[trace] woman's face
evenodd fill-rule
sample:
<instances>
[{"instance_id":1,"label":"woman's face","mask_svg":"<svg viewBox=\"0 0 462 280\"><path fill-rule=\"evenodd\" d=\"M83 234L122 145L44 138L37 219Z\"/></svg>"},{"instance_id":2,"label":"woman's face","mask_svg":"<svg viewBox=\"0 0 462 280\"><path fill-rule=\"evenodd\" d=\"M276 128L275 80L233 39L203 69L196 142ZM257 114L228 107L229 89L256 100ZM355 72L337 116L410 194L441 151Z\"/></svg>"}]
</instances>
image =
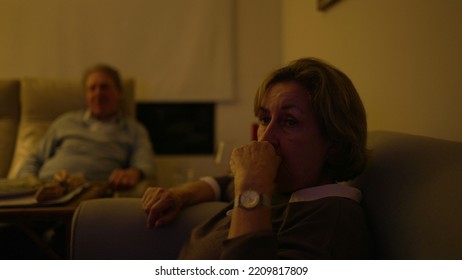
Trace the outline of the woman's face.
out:
<instances>
[{"instance_id":1,"label":"woman's face","mask_svg":"<svg viewBox=\"0 0 462 280\"><path fill-rule=\"evenodd\" d=\"M86 98L87 104L93 116L98 119L105 119L113 116L117 113L118 109L118 105L122 97L120 91L117 87L114 81L110 75L106 73L101 71L97 71L89 75L87 79L85 84L86 90Z\"/></svg>"},{"instance_id":2,"label":"woman's face","mask_svg":"<svg viewBox=\"0 0 462 280\"><path fill-rule=\"evenodd\" d=\"M257 116L259 120L258 137L258 141L268 141L274 146L277 153L283 160L279 168L276 182L278 189L282 191L294 191L302 188L320 185L333 182L330 177L325 171L324 167L330 148L330 143L321 133L313 111L309 94L305 88L295 82L281 82L273 85L262 100L260 106Z\"/></svg>"}]
</instances>

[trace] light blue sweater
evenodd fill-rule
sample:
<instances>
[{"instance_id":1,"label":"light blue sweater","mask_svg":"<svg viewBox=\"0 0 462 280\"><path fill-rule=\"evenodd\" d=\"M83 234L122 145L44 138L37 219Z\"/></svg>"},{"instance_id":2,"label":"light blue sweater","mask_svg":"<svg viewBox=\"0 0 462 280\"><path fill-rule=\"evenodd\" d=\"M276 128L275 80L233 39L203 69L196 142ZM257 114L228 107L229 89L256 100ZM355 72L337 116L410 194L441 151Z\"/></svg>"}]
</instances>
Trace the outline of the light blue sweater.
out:
<instances>
[{"instance_id":1,"label":"light blue sweater","mask_svg":"<svg viewBox=\"0 0 462 280\"><path fill-rule=\"evenodd\" d=\"M37 148L25 161L19 172L17 177L36 176L43 178L52 178L57 171L64 170L71 174L81 173L89 180L107 180L112 171L117 168L135 167L141 170L145 178L151 179L155 177L155 168L154 155L147 131L140 123L132 119L119 117L110 122L101 122L90 117L89 111L81 110L63 114L53 123Z\"/></svg>"}]
</instances>

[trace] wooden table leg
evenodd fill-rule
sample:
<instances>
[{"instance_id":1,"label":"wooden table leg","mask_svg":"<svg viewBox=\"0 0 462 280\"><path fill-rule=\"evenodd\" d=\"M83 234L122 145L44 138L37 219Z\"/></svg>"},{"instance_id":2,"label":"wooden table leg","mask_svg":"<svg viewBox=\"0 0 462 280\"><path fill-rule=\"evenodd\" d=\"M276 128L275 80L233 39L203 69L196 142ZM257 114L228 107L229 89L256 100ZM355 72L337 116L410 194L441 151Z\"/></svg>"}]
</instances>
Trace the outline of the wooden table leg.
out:
<instances>
[{"instance_id":1,"label":"wooden table leg","mask_svg":"<svg viewBox=\"0 0 462 280\"><path fill-rule=\"evenodd\" d=\"M15 224L39 247L39 249L52 259L62 259L62 258L48 243L26 224L22 222L19 222Z\"/></svg>"}]
</instances>

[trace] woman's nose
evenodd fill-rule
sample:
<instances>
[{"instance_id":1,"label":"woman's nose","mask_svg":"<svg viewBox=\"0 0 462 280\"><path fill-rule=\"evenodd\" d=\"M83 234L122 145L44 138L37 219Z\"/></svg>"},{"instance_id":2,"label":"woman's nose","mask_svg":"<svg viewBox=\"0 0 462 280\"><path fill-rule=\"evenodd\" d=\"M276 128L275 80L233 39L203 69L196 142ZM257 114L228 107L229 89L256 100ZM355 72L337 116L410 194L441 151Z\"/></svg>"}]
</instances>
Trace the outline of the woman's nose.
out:
<instances>
[{"instance_id":1,"label":"woman's nose","mask_svg":"<svg viewBox=\"0 0 462 280\"><path fill-rule=\"evenodd\" d=\"M271 122L266 126L260 126L258 136L258 141L265 141L269 142L274 146L272 147L277 148L279 143L277 126L275 123Z\"/></svg>"}]
</instances>

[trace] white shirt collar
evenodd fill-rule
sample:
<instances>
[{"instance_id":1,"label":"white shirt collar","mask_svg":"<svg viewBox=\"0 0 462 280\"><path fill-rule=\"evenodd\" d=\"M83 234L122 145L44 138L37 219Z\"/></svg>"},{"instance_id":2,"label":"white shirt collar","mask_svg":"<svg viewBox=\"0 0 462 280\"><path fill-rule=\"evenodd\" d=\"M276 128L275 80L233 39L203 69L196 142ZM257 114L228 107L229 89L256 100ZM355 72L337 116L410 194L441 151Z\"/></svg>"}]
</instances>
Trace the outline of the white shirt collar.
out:
<instances>
[{"instance_id":1,"label":"white shirt collar","mask_svg":"<svg viewBox=\"0 0 462 280\"><path fill-rule=\"evenodd\" d=\"M342 197L351 199L359 203L362 195L360 190L354 187L338 184L328 184L320 186L301 189L292 193L289 203L295 202L308 201L312 201L327 197Z\"/></svg>"},{"instance_id":2,"label":"white shirt collar","mask_svg":"<svg viewBox=\"0 0 462 280\"><path fill-rule=\"evenodd\" d=\"M93 117L90 110L87 108L84 113L83 118L84 121L88 123L89 122L103 122L99 120ZM104 123L118 123L121 119L120 113L118 113L106 121L104 121Z\"/></svg>"}]
</instances>

